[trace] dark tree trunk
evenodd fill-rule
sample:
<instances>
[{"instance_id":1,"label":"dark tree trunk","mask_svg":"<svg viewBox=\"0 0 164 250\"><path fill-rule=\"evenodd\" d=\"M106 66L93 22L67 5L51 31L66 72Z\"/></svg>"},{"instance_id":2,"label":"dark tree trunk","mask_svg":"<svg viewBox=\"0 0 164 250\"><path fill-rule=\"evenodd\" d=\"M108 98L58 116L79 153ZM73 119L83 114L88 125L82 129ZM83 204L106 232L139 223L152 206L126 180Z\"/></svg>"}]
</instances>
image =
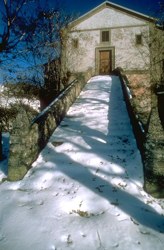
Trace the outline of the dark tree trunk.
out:
<instances>
[{"instance_id":1,"label":"dark tree trunk","mask_svg":"<svg viewBox=\"0 0 164 250\"><path fill-rule=\"evenodd\" d=\"M158 97L158 109L159 115L163 129L164 127L164 107L163 109L164 105L164 92L163 90L163 94L159 94Z\"/></svg>"},{"instance_id":2,"label":"dark tree trunk","mask_svg":"<svg viewBox=\"0 0 164 250\"><path fill-rule=\"evenodd\" d=\"M0 159L1 161L3 157L2 146L2 131L0 129Z\"/></svg>"}]
</instances>

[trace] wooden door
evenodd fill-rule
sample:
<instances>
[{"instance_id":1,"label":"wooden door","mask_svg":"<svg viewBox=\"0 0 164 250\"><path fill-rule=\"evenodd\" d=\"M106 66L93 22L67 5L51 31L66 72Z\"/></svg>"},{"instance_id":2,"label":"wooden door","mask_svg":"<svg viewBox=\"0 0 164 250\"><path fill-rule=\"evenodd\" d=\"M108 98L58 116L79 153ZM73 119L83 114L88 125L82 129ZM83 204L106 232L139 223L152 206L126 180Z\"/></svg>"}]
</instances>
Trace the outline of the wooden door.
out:
<instances>
[{"instance_id":1,"label":"wooden door","mask_svg":"<svg viewBox=\"0 0 164 250\"><path fill-rule=\"evenodd\" d=\"M112 69L112 51L110 50L102 50L104 51L99 51L99 74L102 75L107 75L111 73Z\"/></svg>"}]
</instances>

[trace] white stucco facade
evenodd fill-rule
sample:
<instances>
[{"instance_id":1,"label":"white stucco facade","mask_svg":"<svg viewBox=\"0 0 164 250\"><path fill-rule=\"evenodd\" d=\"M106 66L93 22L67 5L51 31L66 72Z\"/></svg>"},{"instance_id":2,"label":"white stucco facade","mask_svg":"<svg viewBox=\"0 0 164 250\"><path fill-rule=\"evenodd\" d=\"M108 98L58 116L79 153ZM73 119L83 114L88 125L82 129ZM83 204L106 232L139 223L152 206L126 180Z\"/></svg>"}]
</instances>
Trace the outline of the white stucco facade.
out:
<instances>
[{"instance_id":1,"label":"white stucco facade","mask_svg":"<svg viewBox=\"0 0 164 250\"><path fill-rule=\"evenodd\" d=\"M119 67L123 68L125 70L147 70L149 67L149 49L148 45L149 27L149 19L137 13L114 5L109 2L105 2L93 10L73 22L70 26L67 36L67 40L63 54L63 58L62 63L65 70L73 73L91 71L92 75L99 74L100 68L100 53L103 51L110 52L110 60L111 66L110 70ZM108 41L102 42L102 34L103 30L109 32L109 37ZM142 40L140 44L136 44L136 35L140 35Z\"/></svg>"}]
</instances>

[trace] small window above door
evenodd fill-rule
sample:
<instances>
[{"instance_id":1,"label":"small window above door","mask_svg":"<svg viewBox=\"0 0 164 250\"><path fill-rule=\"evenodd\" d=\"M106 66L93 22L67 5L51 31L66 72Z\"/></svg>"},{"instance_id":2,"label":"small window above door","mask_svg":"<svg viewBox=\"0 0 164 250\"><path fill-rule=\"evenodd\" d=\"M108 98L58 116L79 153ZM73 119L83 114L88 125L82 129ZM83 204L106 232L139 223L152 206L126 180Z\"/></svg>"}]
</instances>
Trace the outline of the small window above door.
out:
<instances>
[{"instance_id":1,"label":"small window above door","mask_svg":"<svg viewBox=\"0 0 164 250\"><path fill-rule=\"evenodd\" d=\"M79 42L77 38L73 38L75 39L72 39L72 45L74 49L77 49L79 45Z\"/></svg>"},{"instance_id":2,"label":"small window above door","mask_svg":"<svg viewBox=\"0 0 164 250\"><path fill-rule=\"evenodd\" d=\"M136 42L135 40L136 45L142 45L142 34L136 34L135 38Z\"/></svg>"},{"instance_id":3,"label":"small window above door","mask_svg":"<svg viewBox=\"0 0 164 250\"><path fill-rule=\"evenodd\" d=\"M102 44L103 43L106 42L110 42L110 31L108 30L102 30L100 35L101 39Z\"/></svg>"}]
</instances>

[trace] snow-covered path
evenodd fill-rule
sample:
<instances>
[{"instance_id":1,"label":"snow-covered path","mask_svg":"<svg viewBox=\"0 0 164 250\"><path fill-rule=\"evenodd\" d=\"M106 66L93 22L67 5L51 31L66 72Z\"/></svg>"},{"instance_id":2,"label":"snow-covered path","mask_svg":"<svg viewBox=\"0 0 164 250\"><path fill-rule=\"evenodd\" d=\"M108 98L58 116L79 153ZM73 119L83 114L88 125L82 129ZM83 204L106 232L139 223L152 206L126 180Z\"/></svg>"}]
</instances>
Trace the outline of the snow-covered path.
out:
<instances>
[{"instance_id":1,"label":"snow-covered path","mask_svg":"<svg viewBox=\"0 0 164 250\"><path fill-rule=\"evenodd\" d=\"M31 169L22 181L12 183L6 182L0 185L0 250L64 250L68 249L81 250L106 250L115 249L124 250L128 249L142 250L164 250L164 201L154 199L143 191L143 169L141 159L132 130L122 94L120 83L118 77L98 76L91 79L60 125L53 134L47 146L41 153Z\"/></svg>"}]
</instances>

